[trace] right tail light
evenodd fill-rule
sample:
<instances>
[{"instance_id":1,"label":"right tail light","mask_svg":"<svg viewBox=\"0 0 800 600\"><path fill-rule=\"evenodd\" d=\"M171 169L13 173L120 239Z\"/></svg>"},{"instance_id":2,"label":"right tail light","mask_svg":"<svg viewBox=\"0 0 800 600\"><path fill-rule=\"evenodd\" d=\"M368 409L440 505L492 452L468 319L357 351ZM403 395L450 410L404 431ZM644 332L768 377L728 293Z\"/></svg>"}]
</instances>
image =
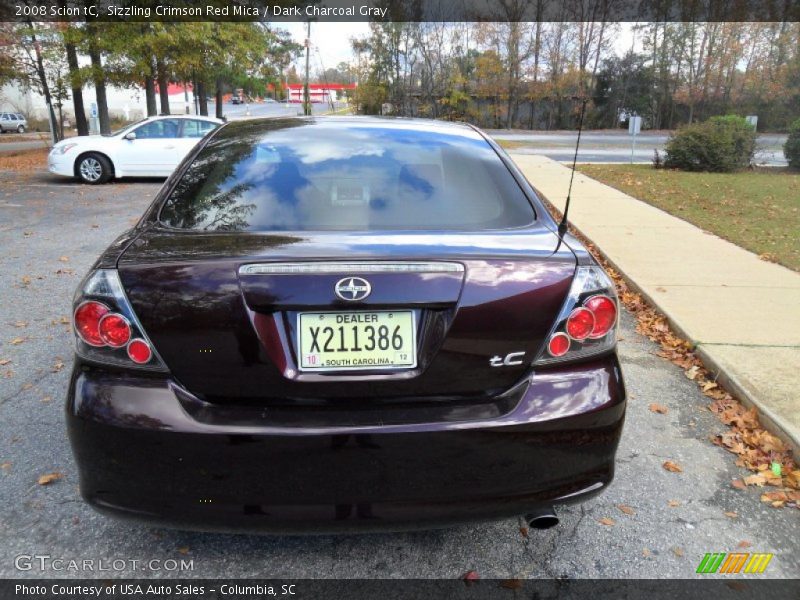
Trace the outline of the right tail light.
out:
<instances>
[{"instance_id":1,"label":"right tail light","mask_svg":"<svg viewBox=\"0 0 800 600\"><path fill-rule=\"evenodd\" d=\"M613 283L600 266L578 266L566 301L547 340L534 365L541 365L574 360L608 351L615 347L619 307Z\"/></svg>"}]
</instances>

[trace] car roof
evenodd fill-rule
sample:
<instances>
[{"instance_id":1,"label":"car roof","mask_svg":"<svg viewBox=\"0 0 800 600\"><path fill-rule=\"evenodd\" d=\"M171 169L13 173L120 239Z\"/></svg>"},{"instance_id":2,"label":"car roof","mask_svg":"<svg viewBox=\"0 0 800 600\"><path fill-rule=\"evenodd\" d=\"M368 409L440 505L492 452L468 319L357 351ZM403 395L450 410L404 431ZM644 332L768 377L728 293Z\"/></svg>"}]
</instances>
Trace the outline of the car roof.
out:
<instances>
[{"instance_id":1,"label":"car roof","mask_svg":"<svg viewBox=\"0 0 800 600\"><path fill-rule=\"evenodd\" d=\"M250 135L263 133L292 126L300 122L312 126L318 126L326 128L357 129L366 127L374 129L416 131L428 133L437 133L479 140L485 140L478 129L466 123L425 119L398 117L352 116L300 116L298 117L284 117L250 118L230 121L216 132L215 139L227 138L246 133Z\"/></svg>"}]
</instances>

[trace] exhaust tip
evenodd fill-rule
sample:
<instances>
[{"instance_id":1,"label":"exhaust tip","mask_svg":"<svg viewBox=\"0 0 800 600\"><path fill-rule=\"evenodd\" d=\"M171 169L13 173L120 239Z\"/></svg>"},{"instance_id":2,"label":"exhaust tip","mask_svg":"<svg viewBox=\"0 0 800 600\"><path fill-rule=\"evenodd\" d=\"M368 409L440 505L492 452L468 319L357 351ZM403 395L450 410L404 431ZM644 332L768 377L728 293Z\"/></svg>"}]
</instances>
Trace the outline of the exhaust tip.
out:
<instances>
[{"instance_id":1,"label":"exhaust tip","mask_svg":"<svg viewBox=\"0 0 800 600\"><path fill-rule=\"evenodd\" d=\"M559 519L551 508L540 512L532 513L526 515L525 520L528 524L529 528L534 529L542 530L551 528L559 524Z\"/></svg>"}]
</instances>

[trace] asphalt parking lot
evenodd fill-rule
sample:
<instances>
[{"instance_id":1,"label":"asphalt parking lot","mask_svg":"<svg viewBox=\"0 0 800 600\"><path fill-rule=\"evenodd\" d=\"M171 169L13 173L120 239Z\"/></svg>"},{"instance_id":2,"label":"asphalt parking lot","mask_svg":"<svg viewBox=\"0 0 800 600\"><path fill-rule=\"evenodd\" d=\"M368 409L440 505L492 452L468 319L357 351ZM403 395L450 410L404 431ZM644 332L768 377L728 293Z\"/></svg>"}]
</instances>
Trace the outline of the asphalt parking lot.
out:
<instances>
[{"instance_id":1,"label":"asphalt parking lot","mask_svg":"<svg viewBox=\"0 0 800 600\"><path fill-rule=\"evenodd\" d=\"M126 565L113 576L166 577L177 575L172 570L142 570L144 561L190 560L192 568L179 573L188 577L456 578L473 569L483 578L567 577L571 578L692 577L705 552L774 552L766 574L772 577L796 577L800 570L800 520L795 509L773 509L759 501L759 489L735 490L729 481L746 473L734 465L734 456L711 444L708 437L724 428L706 408L707 401L677 367L655 356L656 346L635 332L631 317L623 313L620 349L630 400L615 481L606 493L582 505L557 509L562 522L556 528L522 534L518 519L472 524L437 531L356 536L278 537L195 533L157 529L114 521L93 512L79 498L76 472L63 425L63 404L72 361L73 339L68 325L73 291L100 251L138 218L162 182L140 181L96 187L84 186L39 173L0 173L0 445L0 577L110 576L108 572L19 571L14 557L39 554L64 559L124 560ZM38 485L39 476L56 472L64 476L49 485ZM669 408L667 415L651 412L647 406L654 401ZM684 469L676 474L661 467L669 459Z\"/></svg>"}]
</instances>

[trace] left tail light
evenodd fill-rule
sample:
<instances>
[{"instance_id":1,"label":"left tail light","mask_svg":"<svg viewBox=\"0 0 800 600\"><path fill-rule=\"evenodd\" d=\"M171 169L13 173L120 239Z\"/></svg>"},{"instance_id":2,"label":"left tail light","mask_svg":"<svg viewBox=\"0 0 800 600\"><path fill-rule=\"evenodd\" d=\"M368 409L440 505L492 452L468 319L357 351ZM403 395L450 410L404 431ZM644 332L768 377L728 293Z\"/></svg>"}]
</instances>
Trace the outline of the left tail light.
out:
<instances>
[{"instance_id":1,"label":"left tail light","mask_svg":"<svg viewBox=\"0 0 800 600\"><path fill-rule=\"evenodd\" d=\"M73 303L73 327L76 337L76 350L78 355L93 362L158 371L167 371L166 367L139 322L125 293L117 271L113 269L98 269L88 275L77 291Z\"/></svg>"},{"instance_id":2,"label":"left tail light","mask_svg":"<svg viewBox=\"0 0 800 600\"><path fill-rule=\"evenodd\" d=\"M619 313L619 307L613 283L600 266L578 266L566 301L534 365L543 365L576 360L605 352L614 348L616 344L616 332Z\"/></svg>"}]
</instances>

